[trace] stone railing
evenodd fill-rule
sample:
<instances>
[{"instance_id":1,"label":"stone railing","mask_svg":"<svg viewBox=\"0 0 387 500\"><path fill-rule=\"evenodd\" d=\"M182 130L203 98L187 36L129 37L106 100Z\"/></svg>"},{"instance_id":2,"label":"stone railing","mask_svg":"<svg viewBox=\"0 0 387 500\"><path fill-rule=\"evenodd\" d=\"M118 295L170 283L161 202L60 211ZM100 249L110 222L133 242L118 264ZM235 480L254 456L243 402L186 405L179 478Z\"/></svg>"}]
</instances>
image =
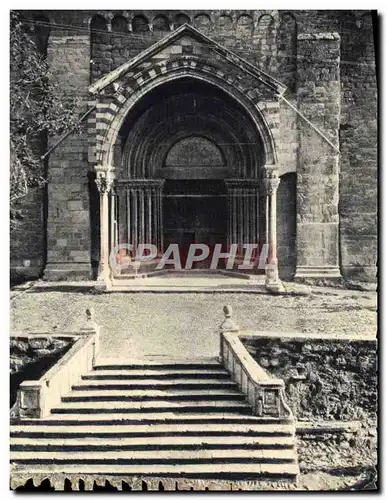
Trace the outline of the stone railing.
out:
<instances>
[{"instance_id":1,"label":"stone railing","mask_svg":"<svg viewBox=\"0 0 387 500\"><path fill-rule=\"evenodd\" d=\"M89 308L86 312L87 321L84 327L78 332L74 333L74 337L77 338L74 344L62 358L38 380L34 381L25 381L21 383L18 391L16 403L13 413L15 418L43 418L48 416L52 408L60 403L62 397L70 392L72 386L81 379L81 376L92 369L98 352L99 338L99 327L94 323L92 312ZM54 335L59 335L56 331Z\"/></svg>"},{"instance_id":2,"label":"stone railing","mask_svg":"<svg viewBox=\"0 0 387 500\"><path fill-rule=\"evenodd\" d=\"M225 367L246 397L253 410L254 414L261 417L270 417L290 420L294 420L292 412L285 399L285 385L283 379L272 378L250 355L240 340L242 333L231 318L232 310L230 306L224 306L225 319L220 326L220 357Z\"/></svg>"}]
</instances>

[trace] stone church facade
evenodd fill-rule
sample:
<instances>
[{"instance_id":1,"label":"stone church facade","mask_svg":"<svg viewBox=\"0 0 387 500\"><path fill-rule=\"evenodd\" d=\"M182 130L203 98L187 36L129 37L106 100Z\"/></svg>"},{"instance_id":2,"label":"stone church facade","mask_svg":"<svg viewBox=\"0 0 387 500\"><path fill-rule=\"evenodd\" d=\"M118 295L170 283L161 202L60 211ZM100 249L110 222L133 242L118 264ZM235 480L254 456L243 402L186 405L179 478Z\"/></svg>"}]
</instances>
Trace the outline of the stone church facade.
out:
<instances>
[{"instance_id":1,"label":"stone church facade","mask_svg":"<svg viewBox=\"0 0 387 500\"><path fill-rule=\"evenodd\" d=\"M368 11L254 11L99 11L28 11L25 16L32 20L42 53L46 56L54 78L58 79L64 98L78 98L81 131L73 132L55 147L58 137L45 146L53 148L45 160L48 179L46 189L30 192L25 202L27 216L11 236L11 269L18 274L42 275L47 280L99 278L102 282L111 278L108 259L111 249L121 243L153 243L161 252L172 242L185 249L190 243L221 244L225 250L233 243L269 245L265 280L274 286L282 279L336 279L375 280L377 259L377 77L375 69L373 18Z\"/></svg>"}]
</instances>

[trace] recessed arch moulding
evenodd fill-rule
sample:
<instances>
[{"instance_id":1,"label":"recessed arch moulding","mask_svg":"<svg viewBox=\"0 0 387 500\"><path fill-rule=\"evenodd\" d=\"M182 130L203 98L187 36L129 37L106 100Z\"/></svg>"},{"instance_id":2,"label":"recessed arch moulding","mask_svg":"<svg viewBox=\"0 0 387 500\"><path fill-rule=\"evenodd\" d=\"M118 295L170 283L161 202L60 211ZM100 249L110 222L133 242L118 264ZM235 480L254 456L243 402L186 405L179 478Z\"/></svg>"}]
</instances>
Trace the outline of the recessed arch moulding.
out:
<instances>
[{"instance_id":1,"label":"recessed arch moulding","mask_svg":"<svg viewBox=\"0 0 387 500\"><path fill-rule=\"evenodd\" d=\"M279 104L277 100L263 100L261 95L256 103L251 102L239 87L229 89L219 78L208 75L201 75L199 71L176 71L144 86L132 95L118 108L117 99L124 94L113 97L102 94L97 101L95 154L94 163L119 167L122 159L119 153L120 149L123 157L134 162L138 177L142 169L157 169L157 160L164 157L165 149L178 139L184 129L186 134L201 135L221 144L221 148L236 168L235 162L239 163L239 168L246 171L251 170L256 174L244 174L248 177L257 175L259 168L265 165L279 168L277 157L277 147L279 123ZM155 96L164 94L168 95L168 104L163 96L158 103L151 103ZM152 150L151 163L146 167L139 164L139 157L144 154L142 161L149 161ZM192 102L192 108L182 111L182 107L187 107L188 102ZM190 92L184 90L184 86L196 88ZM134 143L141 141L141 147L136 148ZM146 108L141 116L138 111Z\"/></svg>"},{"instance_id":2,"label":"recessed arch moulding","mask_svg":"<svg viewBox=\"0 0 387 500\"><path fill-rule=\"evenodd\" d=\"M182 78L163 85L148 93L127 116L118 134L113 159L117 178L167 178L180 175L194 178L259 178L260 167L265 164L264 145L252 122L241 107L234 102L223 92L214 87L191 78ZM183 141L186 146L185 150L180 148L180 159L175 158L173 162L169 161L171 150L174 146ZM206 151L208 157L204 158L200 151Z\"/></svg>"}]
</instances>

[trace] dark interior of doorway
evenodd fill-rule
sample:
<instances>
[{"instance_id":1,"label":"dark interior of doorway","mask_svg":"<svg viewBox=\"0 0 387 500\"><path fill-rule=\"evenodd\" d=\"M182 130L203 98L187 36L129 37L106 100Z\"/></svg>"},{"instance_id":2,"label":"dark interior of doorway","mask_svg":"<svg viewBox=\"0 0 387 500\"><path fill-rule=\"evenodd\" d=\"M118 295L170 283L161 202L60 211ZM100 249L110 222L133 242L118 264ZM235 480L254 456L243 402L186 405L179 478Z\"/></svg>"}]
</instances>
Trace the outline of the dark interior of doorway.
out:
<instances>
[{"instance_id":1,"label":"dark interior of doorway","mask_svg":"<svg viewBox=\"0 0 387 500\"><path fill-rule=\"evenodd\" d=\"M167 180L164 185L163 202L164 250L171 244L178 244L182 267L184 268L190 244L207 244L210 249L209 257L202 261L193 264L192 268L206 269L210 267L213 249L216 244L222 244L222 251L226 251L227 231L227 194L224 180L219 180L198 179L193 180ZM224 267L224 260L219 260L219 267Z\"/></svg>"}]
</instances>

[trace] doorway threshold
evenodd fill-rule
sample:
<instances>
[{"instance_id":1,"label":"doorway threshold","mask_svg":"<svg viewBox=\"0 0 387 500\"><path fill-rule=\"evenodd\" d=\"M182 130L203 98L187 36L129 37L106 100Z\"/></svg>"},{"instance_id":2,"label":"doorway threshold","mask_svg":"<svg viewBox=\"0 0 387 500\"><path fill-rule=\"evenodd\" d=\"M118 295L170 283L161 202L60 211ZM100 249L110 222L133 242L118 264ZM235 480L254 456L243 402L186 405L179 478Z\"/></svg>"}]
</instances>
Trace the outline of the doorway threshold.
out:
<instances>
[{"instance_id":1,"label":"doorway threshold","mask_svg":"<svg viewBox=\"0 0 387 500\"><path fill-rule=\"evenodd\" d=\"M157 274L148 273L135 276L122 275L114 277L108 291L115 292L132 292L189 293L217 293L268 293L265 287L265 275L252 275L224 270L193 269L184 271L166 270L162 271Z\"/></svg>"}]
</instances>

